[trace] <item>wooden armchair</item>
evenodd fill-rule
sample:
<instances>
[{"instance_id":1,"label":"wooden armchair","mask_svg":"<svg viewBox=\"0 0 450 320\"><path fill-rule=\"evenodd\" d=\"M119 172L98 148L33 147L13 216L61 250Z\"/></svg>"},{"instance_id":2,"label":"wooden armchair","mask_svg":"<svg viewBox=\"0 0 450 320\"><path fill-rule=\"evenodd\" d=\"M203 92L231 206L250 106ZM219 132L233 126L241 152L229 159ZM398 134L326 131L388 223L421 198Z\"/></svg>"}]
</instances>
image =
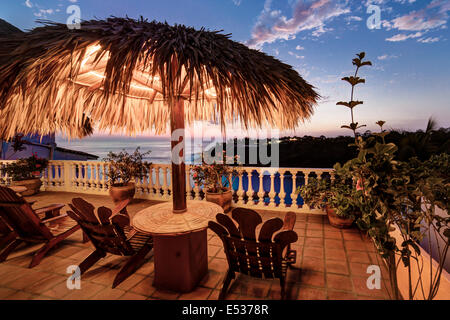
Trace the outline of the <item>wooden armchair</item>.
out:
<instances>
[{"instance_id":1,"label":"wooden armchair","mask_svg":"<svg viewBox=\"0 0 450 320\"><path fill-rule=\"evenodd\" d=\"M153 247L153 240L151 236L138 232L130 227L130 220L126 210L129 200L119 202L113 211L105 207L99 207L96 216L94 212L94 206L80 198L74 198L69 206L74 211L68 211L69 216L76 220L92 243L96 249L79 265L81 275L108 253L124 256L130 256L130 258L118 273L115 278L112 287L114 288L136 271L142 264L146 255Z\"/></svg>"},{"instance_id":2,"label":"wooden armchair","mask_svg":"<svg viewBox=\"0 0 450 320\"><path fill-rule=\"evenodd\" d=\"M7 245L16 238L17 235L15 233L4 221L0 216L0 250Z\"/></svg>"},{"instance_id":3,"label":"wooden armchair","mask_svg":"<svg viewBox=\"0 0 450 320\"><path fill-rule=\"evenodd\" d=\"M63 205L53 205L42 209L34 210L28 202L22 197L9 188L0 186L0 217L2 220L2 224L1 228L5 234L1 242L4 248L0 253L0 262L5 261L9 255L17 246L23 242L38 243L43 242L45 245L36 252L29 266L31 268L39 264L45 255L49 250L75 232L81 228L65 215L52 216L58 212ZM41 219L38 215L44 215L49 218Z\"/></svg>"},{"instance_id":4,"label":"wooden armchair","mask_svg":"<svg viewBox=\"0 0 450 320\"><path fill-rule=\"evenodd\" d=\"M281 298L285 299L285 282L288 265L295 263L296 257L296 251L290 249L290 244L297 241L298 237L296 233L292 230L295 224L296 216L294 212L288 212L285 217L284 221L278 218L270 219L263 224L260 230L258 237L256 237L256 227L262 223L262 218L258 213L249 209L237 208L232 211L232 219L228 216L224 214L217 214L216 219L218 223L210 221L208 225L222 240L229 267L218 299L224 299L230 283L235 277L235 273L240 273L259 278L272 279L276 278L280 280L281 290ZM237 221L237 226L233 221Z\"/></svg>"}]
</instances>

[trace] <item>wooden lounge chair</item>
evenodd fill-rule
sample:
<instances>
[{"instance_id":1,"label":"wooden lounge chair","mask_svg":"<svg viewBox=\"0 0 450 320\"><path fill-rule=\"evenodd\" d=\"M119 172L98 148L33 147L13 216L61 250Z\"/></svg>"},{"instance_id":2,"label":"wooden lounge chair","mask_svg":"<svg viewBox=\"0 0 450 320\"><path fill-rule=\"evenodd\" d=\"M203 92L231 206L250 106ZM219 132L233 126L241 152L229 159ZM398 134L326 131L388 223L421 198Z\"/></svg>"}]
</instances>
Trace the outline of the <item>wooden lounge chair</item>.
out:
<instances>
[{"instance_id":1,"label":"wooden lounge chair","mask_svg":"<svg viewBox=\"0 0 450 320\"><path fill-rule=\"evenodd\" d=\"M3 248L16 238L17 235L15 233L4 221L0 216L0 250Z\"/></svg>"},{"instance_id":2,"label":"wooden lounge chair","mask_svg":"<svg viewBox=\"0 0 450 320\"><path fill-rule=\"evenodd\" d=\"M6 234L8 230L4 227L9 227L11 231L2 242L5 248L0 253L0 262L5 261L10 253L19 245L24 242L33 243L45 243L43 247L36 252L29 266L31 268L39 264L47 252L56 245L81 228L65 215L59 215L55 216L64 205L55 205L35 210L31 206L23 197L19 195L9 188L0 186L0 216L3 220L3 227ZM45 215L44 219L40 219L39 215Z\"/></svg>"},{"instance_id":3,"label":"wooden lounge chair","mask_svg":"<svg viewBox=\"0 0 450 320\"><path fill-rule=\"evenodd\" d=\"M288 266L296 261L296 251L290 249L290 244L297 241L298 237L296 233L292 230L295 224L296 216L294 212L288 212L285 217L284 222L279 218L270 219L263 224L257 238L256 237L256 227L262 223L262 218L258 213L249 209L237 208L232 211L232 219L228 216L224 214L217 214L216 219L218 223L210 221L208 225L222 240L229 267L218 299L224 299L231 281L235 277L235 273L240 273L259 278L272 279L276 278L280 280L281 290L281 298L285 300L285 281ZM233 221L237 221L237 226Z\"/></svg>"},{"instance_id":4,"label":"wooden lounge chair","mask_svg":"<svg viewBox=\"0 0 450 320\"><path fill-rule=\"evenodd\" d=\"M94 212L94 206L80 198L74 198L69 206L74 211L68 211L69 216L76 220L92 243L96 249L79 265L81 275L108 253L124 256L130 256L130 258L118 273L114 280L112 288L114 288L136 271L142 264L146 255L150 252L153 247L153 240L151 236L138 232L130 227L130 220L126 210L129 200L119 202L113 211L105 207L99 207L96 216Z\"/></svg>"}]
</instances>

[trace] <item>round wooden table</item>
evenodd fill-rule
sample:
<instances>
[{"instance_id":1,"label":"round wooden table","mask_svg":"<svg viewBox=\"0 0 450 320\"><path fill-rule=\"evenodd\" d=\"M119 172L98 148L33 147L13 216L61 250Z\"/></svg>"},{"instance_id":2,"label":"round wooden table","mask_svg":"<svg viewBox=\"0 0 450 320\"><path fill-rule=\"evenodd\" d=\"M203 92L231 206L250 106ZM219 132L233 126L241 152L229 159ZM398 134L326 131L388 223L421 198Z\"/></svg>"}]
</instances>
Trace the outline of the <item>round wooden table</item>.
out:
<instances>
[{"instance_id":1,"label":"round wooden table","mask_svg":"<svg viewBox=\"0 0 450 320\"><path fill-rule=\"evenodd\" d=\"M170 290L178 292L189 292L193 290L208 272L207 231L208 221L215 220L215 216L219 213L223 213L223 208L211 202L191 200L187 202L187 211L183 213L172 213L173 206L172 202L158 204L147 208L137 213L132 220L132 226L138 231L153 235L155 272L153 285L157 288Z\"/></svg>"}]
</instances>

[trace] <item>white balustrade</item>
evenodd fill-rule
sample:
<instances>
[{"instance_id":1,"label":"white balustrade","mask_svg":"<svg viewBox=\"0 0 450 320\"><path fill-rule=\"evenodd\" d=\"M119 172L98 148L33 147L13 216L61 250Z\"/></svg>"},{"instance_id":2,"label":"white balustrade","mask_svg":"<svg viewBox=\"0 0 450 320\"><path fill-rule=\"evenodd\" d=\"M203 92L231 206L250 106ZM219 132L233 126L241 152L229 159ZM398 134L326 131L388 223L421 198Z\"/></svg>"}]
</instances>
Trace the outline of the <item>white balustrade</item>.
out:
<instances>
[{"instance_id":1,"label":"white balustrade","mask_svg":"<svg viewBox=\"0 0 450 320\"><path fill-rule=\"evenodd\" d=\"M303 176L306 185L312 175L321 178L325 172L330 178L335 179L333 169L291 168L242 167L233 175L229 177L237 200L233 206L283 211L307 212L312 213L322 213L321 210L310 208L306 204L298 205L296 190L298 185L297 181ZM59 191L107 195L109 186L107 176L108 164L98 161L56 161L52 160L43 176L42 191ZM136 181L136 198L163 201L170 201L172 197L171 174L171 164L152 164L148 176ZM201 191L202 187L191 183L192 173L190 164L186 166L187 199L204 200L204 195ZM4 166L12 161L0 160L0 185L9 185L11 181L4 170ZM247 175L247 190L244 189L244 179ZM287 190L288 180L292 181L290 190ZM276 186L280 190L276 193Z\"/></svg>"}]
</instances>

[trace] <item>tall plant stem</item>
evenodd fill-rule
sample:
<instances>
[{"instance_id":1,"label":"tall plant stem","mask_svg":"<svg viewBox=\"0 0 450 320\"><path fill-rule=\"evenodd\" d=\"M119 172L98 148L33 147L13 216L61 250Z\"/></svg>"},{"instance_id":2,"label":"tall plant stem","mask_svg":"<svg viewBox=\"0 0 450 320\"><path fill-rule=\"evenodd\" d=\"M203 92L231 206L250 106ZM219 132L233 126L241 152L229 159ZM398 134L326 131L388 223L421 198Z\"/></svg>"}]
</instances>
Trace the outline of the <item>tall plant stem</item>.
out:
<instances>
[{"instance_id":1,"label":"tall plant stem","mask_svg":"<svg viewBox=\"0 0 450 320\"><path fill-rule=\"evenodd\" d=\"M397 269L396 264L395 253L391 252L389 253L388 262L388 266L390 277L391 289L395 300L399 300L399 293L397 281Z\"/></svg>"},{"instance_id":2,"label":"tall plant stem","mask_svg":"<svg viewBox=\"0 0 450 320\"><path fill-rule=\"evenodd\" d=\"M350 104L354 101L354 93L355 85L352 85L351 93L351 97ZM351 112L351 117L352 125L354 122L354 118L353 107L350 108ZM359 70L359 67L357 66L354 77L356 78ZM357 137L356 129L353 129L354 134L355 138L355 142Z\"/></svg>"}]
</instances>

